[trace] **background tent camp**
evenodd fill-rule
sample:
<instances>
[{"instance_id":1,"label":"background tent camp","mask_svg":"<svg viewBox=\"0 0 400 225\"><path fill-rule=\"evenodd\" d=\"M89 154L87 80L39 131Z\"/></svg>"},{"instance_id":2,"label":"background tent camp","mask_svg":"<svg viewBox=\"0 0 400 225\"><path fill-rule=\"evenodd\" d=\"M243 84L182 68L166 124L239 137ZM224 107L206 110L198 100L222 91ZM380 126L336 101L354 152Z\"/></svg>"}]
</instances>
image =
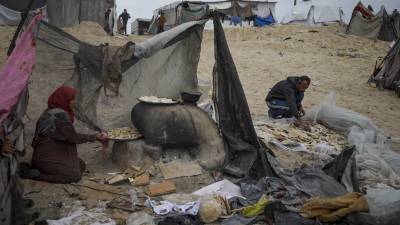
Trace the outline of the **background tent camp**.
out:
<instances>
[{"instance_id":1,"label":"background tent camp","mask_svg":"<svg viewBox=\"0 0 400 225\"><path fill-rule=\"evenodd\" d=\"M377 87L386 89L395 90L398 96L400 97L400 40L399 38L389 51L380 64L374 71L369 80L369 83L376 83Z\"/></svg>"},{"instance_id":2,"label":"background tent camp","mask_svg":"<svg viewBox=\"0 0 400 225\"><path fill-rule=\"evenodd\" d=\"M282 21L283 24L294 23L299 24L312 25L328 23L336 22L340 21L343 15L343 11L338 5L338 4L332 1L324 1L315 0L309 1L300 2L295 6L292 9L284 18Z\"/></svg>"},{"instance_id":3,"label":"background tent camp","mask_svg":"<svg viewBox=\"0 0 400 225\"><path fill-rule=\"evenodd\" d=\"M353 11L351 19L346 29L345 28L345 33L348 34L386 41L392 41L396 40L399 36L400 26L400 15L397 11L390 15L387 12L384 6L382 6L379 12L375 14L367 8L360 2L355 6Z\"/></svg>"},{"instance_id":4,"label":"background tent camp","mask_svg":"<svg viewBox=\"0 0 400 225\"><path fill-rule=\"evenodd\" d=\"M152 24L149 30L150 33L155 33L156 29L155 21L159 12L164 11L167 21L165 28L166 30L181 23L181 22L186 21L195 20L200 18L205 15L206 9L216 10L224 14L226 19L222 20L224 27L230 26L230 22L228 18L232 16L240 16L243 20L247 18L253 21L257 17L259 26L268 25L275 22L276 15L275 14L275 8L276 2L272 1L267 1L249 0L245 1L239 0L226 0L224 1L190 1L186 2L188 7L181 7L185 4L181 2L175 2L154 10ZM206 28L208 29L213 27L212 21L206 22ZM248 26L248 24L243 21L242 26Z\"/></svg>"},{"instance_id":5,"label":"background tent camp","mask_svg":"<svg viewBox=\"0 0 400 225\"><path fill-rule=\"evenodd\" d=\"M21 19L21 12L23 12L27 7L29 3L29 1L23 0L0 0L0 25L18 25L18 24ZM47 0L38 0L33 2L31 6L31 11L33 11L37 9L40 9L46 12Z\"/></svg>"},{"instance_id":6,"label":"background tent camp","mask_svg":"<svg viewBox=\"0 0 400 225\"><path fill-rule=\"evenodd\" d=\"M200 2L195 2L177 1L154 10L153 15L152 21L149 28L149 33L155 34L157 31L157 26L156 21L158 17L160 12L163 12L166 19L166 23L164 25L164 30L168 30L182 23L197 20L199 20L205 16L208 8L207 4Z\"/></svg>"},{"instance_id":7,"label":"background tent camp","mask_svg":"<svg viewBox=\"0 0 400 225\"><path fill-rule=\"evenodd\" d=\"M47 18L48 22L58 27L68 27L77 25L84 21L89 21L96 22L102 26L105 25L105 13L107 9L111 9L113 11L108 24L113 24L116 19L116 0L40 0L38 1L34 0L33 3L32 10L39 8L43 10L44 14ZM0 0L0 25L17 25L20 19L20 14L28 5L29 1L25 0Z\"/></svg>"},{"instance_id":8,"label":"background tent camp","mask_svg":"<svg viewBox=\"0 0 400 225\"><path fill-rule=\"evenodd\" d=\"M149 27L150 27L151 19L146 19L138 18L132 23L131 24L131 34L139 35L143 35L144 33L148 31Z\"/></svg>"}]
</instances>

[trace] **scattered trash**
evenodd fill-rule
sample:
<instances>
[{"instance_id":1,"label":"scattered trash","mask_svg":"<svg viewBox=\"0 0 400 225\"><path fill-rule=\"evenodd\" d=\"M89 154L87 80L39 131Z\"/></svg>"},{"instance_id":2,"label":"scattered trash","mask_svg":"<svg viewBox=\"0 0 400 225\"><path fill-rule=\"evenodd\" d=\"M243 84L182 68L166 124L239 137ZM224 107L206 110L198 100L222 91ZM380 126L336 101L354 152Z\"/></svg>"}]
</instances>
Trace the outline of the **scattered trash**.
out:
<instances>
[{"instance_id":1,"label":"scattered trash","mask_svg":"<svg viewBox=\"0 0 400 225\"><path fill-rule=\"evenodd\" d=\"M314 30L308 30L309 33L318 33L320 31Z\"/></svg>"},{"instance_id":2,"label":"scattered trash","mask_svg":"<svg viewBox=\"0 0 400 225\"><path fill-rule=\"evenodd\" d=\"M214 199L207 199L202 201L201 200L199 211L199 218L205 223L210 223L214 222L220 218L222 212L221 209L221 205Z\"/></svg>"},{"instance_id":3,"label":"scattered trash","mask_svg":"<svg viewBox=\"0 0 400 225\"><path fill-rule=\"evenodd\" d=\"M254 224L254 223L257 219L257 217L250 218L246 218L241 216L237 214L236 214L231 217L222 221L221 225L245 225Z\"/></svg>"},{"instance_id":4,"label":"scattered trash","mask_svg":"<svg viewBox=\"0 0 400 225\"><path fill-rule=\"evenodd\" d=\"M173 193L176 191L175 183L173 181L169 181L169 180L161 183L149 185L147 193L150 197L159 196L164 194L168 194Z\"/></svg>"},{"instance_id":5,"label":"scattered trash","mask_svg":"<svg viewBox=\"0 0 400 225\"><path fill-rule=\"evenodd\" d=\"M58 220L47 220L48 225L96 225L94 224L101 225L116 225L116 222L110 218L104 213L104 209L100 208L96 208L89 210L85 210L85 207L80 206L80 202L76 202L67 216Z\"/></svg>"},{"instance_id":6,"label":"scattered trash","mask_svg":"<svg viewBox=\"0 0 400 225\"><path fill-rule=\"evenodd\" d=\"M362 194L351 192L353 193L348 193L342 196L337 197L333 198L319 197L309 199L302 207L300 210L300 214L304 217L309 218L316 218L323 222L334 222L339 220L347 216L352 213L359 212L368 212L369 209L367 200Z\"/></svg>"},{"instance_id":7,"label":"scattered trash","mask_svg":"<svg viewBox=\"0 0 400 225\"><path fill-rule=\"evenodd\" d=\"M208 196L219 195L229 199L236 196L241 197L243 197L240 190L240 187L232 183L231 181L227 180L223 180L218 182L217 182L202 188L192 193L193 195L202 196Z\"/></svg>"},{"instance_id":8,"label":"scattered trash","mask_svg":"<svg viewBox=\"0 0 400 225\"><path fill-rule=\"evenodd\" d=\"M266 205L270 203L270 200L265 196L261 198L260 198L258 202L256 204L247 206L243 209L242 214L244 216L248 218L256 217L257 216L263 213L266 206Z\"/></svg>"},{"instance_id":9,"label":"scattered trash","mask_svg":"<svg viewBox=\"0 0 400 225\"><path fill-rule=\"evenodd\" d=\"M336 55L340 57L344 57L357 58L361 57L361 54L355 52L358 50L351 48L347 48L349 49L337 49L336 51Z\"/></svg>"},{"instance_id":10,"label":"scattered trash","mask_svg":"<svg viewBox=\"0 0 400 225\"><path fill-rule=\"evenodd\" d=\"M129 188L129 193L130 199L132 203L133 206L136 206L138 203L139 202L138 195L135 189L131 188L130 190Z\"/></svg>"},{"instance_id":11,"label":"scattered trash","mask_svg":"<svg viewBox=\"0 0 400 225\"><path fill-rule=\"evenodd\" d=\"M287 37L282 40L285 41L292 39L292 37Z\"/></svg>"},{"instance_id":12,"label":"scattered trash","mask_svg":"<svg viewBox=\"0 0 400 225\"><path fill-rule=\"evenodd\" d=\"M127 220L126 223L126 225L155 225L153 217L145 212L141 211L140 212L136 212L131 214L130 215Z\"/></svg>"},{"instance_id":13,"label":"scattered trash","mask_svg":"<svg viewBox=\"0 0 400 225\"><path fill-rule=\"evenodd\" d=\"M76 197L80 195L80 191L79 188L75 187L77 186L68 185L64 185L63 188L68 194L71 197Z\"/></svg>"},{"instance_id":14,"label":"scattered trash","mask_svg":"<svg viewBox=\"0 0 400 225\"><path fill-rule=\"evenodd\" d=\"M286 205L296 205L301 204L304 200L304 195L300 194L302 193L294 187L289 185L285 185L283 180L279 178L275 177L265 177L258 180L256 184L241 183L241 190L243 194L246 198L245 201L241 199L237 199L238 203L234 204L244 207L248 205L255 204L264 196L268 196L271 200L280 201ZM232 205L232 202L229 203Z\"/></svg>"},{"instance_id":15,"label":"scattered trash","mask_svg":"<svg viewBox=\"0 0 400 225\"><path fill-rule=\"evenodd\" d=\"M120 174L113 176L107 179L106 178L106 183L109 184L115 184L120 183L124 181L127 181L128 179L128 178Z\"/></svg>"},{"instance_id":16,"label":"scattered trash","mask_svg":"<svg viewBox=\"0 0 400 225\"><path fill-rule=\"evenodd\" d=\"M198 163L194 162L186 162L174 161L166 164L162 164L159 166L162 173L165 179L169 179L182 177L186 177L200 175L202 174L202 169Z\"/></svg>"},{"instance_id":17,"label":"scattered trash","mask_svg":"<svg viewBox=\"0 0 400 225\"><path fill-rule=\"evenodd\" d=\"M134 212L139 210L135 207L135 206L132 201L125 197L120 197L116 198L107 203L107 205L106 206L110 208L118 209L130 212Z\"/></svg>"},{"instance_id":18,"label":"scattered trash","mask_svg":"<svg viewBox=\"0 0 400 225\"><path fill-rule=\"evenodd\" d=\"M176 216L169 216L162 218L159 221L158 219L157 225L203 225L204 223L200 221L201 220L197 218L199 217L187 215L178 215Z\"/></svg>"},{"instance_id":19,"label":"scattered trash","mask_svg":"<svg viewBox=\"0 0 400 225\"><path fill-rule=\"evenodd\" d=\"M153 200L149 198L146 202L145 205L152 208L155 214L160 215L174 214L191 215L197 215L199 210L200 205L200 201L189 202L181 204L177 204L167 201L159 201Z\"/></svg>"},{"instance_id":20,"label":"scattered trash","mask_svg":"<svg viewBox=\"0 0 400 225\"><path fill-rule=\"evenodd\" d=\"M133 184L136 186L144 186L149 184L150 182L150 175L147 173L144 174L137 177L133 180Z\"/></svg>"}]
</instances>

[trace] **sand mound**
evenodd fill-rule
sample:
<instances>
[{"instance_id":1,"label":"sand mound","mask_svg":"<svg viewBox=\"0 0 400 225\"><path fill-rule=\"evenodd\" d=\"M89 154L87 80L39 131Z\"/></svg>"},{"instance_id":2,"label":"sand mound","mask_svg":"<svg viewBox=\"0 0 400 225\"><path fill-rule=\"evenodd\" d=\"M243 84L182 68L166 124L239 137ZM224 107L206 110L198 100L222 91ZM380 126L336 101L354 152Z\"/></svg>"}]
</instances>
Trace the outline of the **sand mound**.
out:
<instances>
[{"instance_id":1,"label":"sand mound","mask_svg":"<svg viewBox=\"0 0 400 225\"><path fill-rule=\"evenodd\" d=\"M85 37L92 37L92 38L100 36L107 36L107 34L101 26L97 23L89 21L83 21L82 23L78 25L73 27L65 28L64 30L78 38Z\"/></svg>"},{"instance_id":2,"label":"sand mound","mask_svg":"<svg viewBox=\"0 0 400 225\"><path fill-rule=\"evenodd\" d=\"M135 36L137 35L123 36L118 34L114 36L111 36L106 33L102 27L102 26L97 23L88 21L85 21L80 24L74 27L64 28L64 32L65 31L77 38L85 42L95 45L99 45L104 43L108 43L114 46L121 46L129 41L138 42L145 40L149 36Z\"/></svg>"}]
</instances>

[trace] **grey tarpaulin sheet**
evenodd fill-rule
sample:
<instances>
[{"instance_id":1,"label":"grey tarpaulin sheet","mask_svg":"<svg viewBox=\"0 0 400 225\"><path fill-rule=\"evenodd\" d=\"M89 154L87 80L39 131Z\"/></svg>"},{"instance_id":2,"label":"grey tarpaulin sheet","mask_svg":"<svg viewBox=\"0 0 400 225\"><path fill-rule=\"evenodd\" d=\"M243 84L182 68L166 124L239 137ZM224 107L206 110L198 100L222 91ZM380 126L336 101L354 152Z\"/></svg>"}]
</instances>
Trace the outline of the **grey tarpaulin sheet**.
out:
<instances>
[{"instance_id":1,"label":"grey tarpaulin sheet","mask_svg":"<svg viewBox=\"0 0 400 225\"><path fill-rule=\"evenodd\" d=\"M127 68L122 77L122 82L120 86L120 97L112 99L112 104L120 107L103 107L103 111L98 113L100 122L107 126L116 126L130 122L130 112L133 106L138 102L137 98L150 95L175 99L179 98L181 92L197 90L198 85L197 80L197 68L200 55L202 37L202 33L205 21L197 21L183 24L153 37L141 43L136 43L135 54L134 60L125 63L123 68ZM111 120L107 119L107 115L118 115L113 125Z\"/></svg>"},{"instance_id":2,"label":"grey tarpaulin sheet","mask_svg":"<svg viewBox=\"0 0 400 225\"><path fill-rule=\"evenodd\" d=\"M14 25L12 26L18 25L21 19L21 14L20 12L9 9L4 6L0 4L0 25Z\"/></svg>"},{"instance_id":3,"label":"grey tarpaulin sheet","mask_svg":"<svg viewBox=\"0 0 400 225\"><path fill-rule=\"evenodd\" d=\"M105 96L102 90L104 78L101 71L104 56L101 47L86 44L57 28L45 23L41 23L38 36L41 40L53 46L73 53L76 64L75 72L71 80L66 84L78 88L78 111L77 116L93 129L107 129L118 126L130 124L130 112L133 106L138 102L137 97L153 95L170 98L178 98L181 92L197 90L197 67L200 55L203 25L206 21L198 21L183 24L175 28L153 37L141 43L136 43L134 57L122 63L122 80L119 90L119 96L111 98Z\"/></svg>"},{"instance_id":4,"label":"grey tarpaulin sheet","mask_svg":"<svg viewBox=\"0 0 400 225\"><path fill-rule=\"evenodd\" d=\"M319 169L306 166L298 169L294 171L287 171L284 169L282 167L276 159L270 155L267 155L269 163L270 163L279 177L287 184L296 188L300 191L306 194L311 197L315 197L322 196L331 197L343 195L347 192L345 188L338 182L332 177L328 175Z\"/></svg>"},{"instance_id":5,"label":"grey tarpaulin sheet","mask_svg":"<svg viewBox=\"0 0 400 225\"><path fill-rule=\"evenodd\" d=\"M103 26L103 25L105 21L105 13L107 9L107 2L104 0L80 0L80 14L79 18L80 22L85 21L94 21L98 23Z\"/></svg>"},{"instance_id":6,"label":"grey tarpaulin sheet","mask_svg":"<svg viewBox=\"0 0 400 225\"><path fill-rule=\"evenodd\" d=\"M215 63L213 71L213 100L215 105L217 122L229 149L228 160L228 164L240 169L243 174L248 175L253 165L260 167L256 170L259 174L256 175L257 178L264 176L274 176L272 169L265 158L265 149L258 139L257 135L255 131L250 112L241 82L232 57L229 50L221 23L216 12L213 18L214 22L214 27Z\"/></svg>"},{"instance_id":7,"label":"grey tarpaulin sheet","mask_svg":"<svg viewBox=\"0 0 400 225\"><path fill-rule=\"evenodd\" d=\"M388 41L392 41L397 40L398 36L395 20L396 14L392 15L388 15L387 11L383 7L382 18L383 16L383 21L378 38L379 40Z\"/></svg>"},{"instance_id":8,"label":"grey tarpaulin sheet","mask_svg":"<svg viewBox=\"0 0 400 225\"><path fill-rule=\"evenodd\" d=\"M58 27L63 27L74 26L78 24L79 24L80 20L79 21L80 5L81 0L49 0L48 2L47 9L47 13L49 21L52 25L54 25Z\"/></svg>"},{"instance_id":9,"label":"grey tarpaulin sheet","mask_svg":"<svg viewBox=\"0 0 400 225\"><path fill-rule=\"evenodd\" d=\"M29 3L29 0L0 0L0 5L2 5L7 8L15 11L22 12L26 9ZM34 0L32 4L31 9L32 10L45 7L47 3L47 0Z\"/></svg>"},{"instance_id":10,"label":"grey tarpaulin sheet","mask_svg":"<svg viewBox=\"0 0 400 225\"><path fill-rule=\"evenodd\" d=\"M357 13L351 18L351 20L347 28L347 29L346 33L358 36L362 36L374 39L378 37L383 21L383 18L377 16L370 19L366 19L361 15Z\"/></svg>"},{"instance_id":11,"label":"grey tarpaulin sheet","mask_svg":"<svg viewBox=\"0 0 400 225\"><path fill-rule=\"evenodd\" d=\"M387 89L394 89L395 87L394 82L399 81L400 79L400 39L398 39L395 44L390 50L385 58L385 60L383 63L381 70L378 72L374 72L372 79L380 86Z\"/></svg>"}]
</instances>

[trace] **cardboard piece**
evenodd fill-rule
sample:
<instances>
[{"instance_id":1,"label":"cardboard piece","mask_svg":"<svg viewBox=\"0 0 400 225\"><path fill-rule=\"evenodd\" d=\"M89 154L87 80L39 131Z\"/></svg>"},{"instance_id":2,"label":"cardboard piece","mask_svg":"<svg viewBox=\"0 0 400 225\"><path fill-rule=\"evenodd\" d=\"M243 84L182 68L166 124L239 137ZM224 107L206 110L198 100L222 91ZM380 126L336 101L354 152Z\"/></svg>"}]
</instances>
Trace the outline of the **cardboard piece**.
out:
<instances>
[{"instance_id":1,"label":"cardboard piece","mask_svg":"<svg viewBox=\"0 0 400 225\"><path fill-rule=\"evenodd\" d=\"M168 181L164 181L161 183L154 184L150 185L149 186L147 193L150 197L160 196L160 195L173 193L176 192L176 187L174 182L169 180Z\"/></svg>"},{"instance_id":2,"label":"cardboard piece","mask_svg":"<svg viewBox=\"0 0 400 225\"><path fill-rule=\"evenodd\" d=\"M202 169L200 165L198 163L194 162L186 162L174 161L169 163L160 165L160 169L165 179L170 179L182 177L186 177L200 175L202 174Z\"/></svg>"}]
</instances>

